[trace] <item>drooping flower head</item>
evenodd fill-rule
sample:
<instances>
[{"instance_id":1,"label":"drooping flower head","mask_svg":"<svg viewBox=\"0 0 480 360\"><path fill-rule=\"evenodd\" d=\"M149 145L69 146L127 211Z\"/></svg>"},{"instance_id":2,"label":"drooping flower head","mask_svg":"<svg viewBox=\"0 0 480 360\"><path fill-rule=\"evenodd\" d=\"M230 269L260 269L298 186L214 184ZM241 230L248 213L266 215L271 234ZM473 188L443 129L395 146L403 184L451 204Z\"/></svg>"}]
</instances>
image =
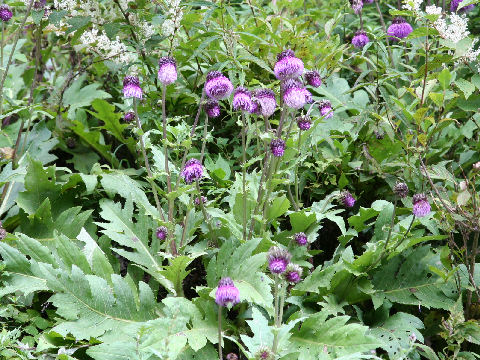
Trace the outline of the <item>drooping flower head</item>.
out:
<instances>
[{"instance_id":1,"label":"drooping flower head","mask_svg":"<svg viewBox=\"0 0 480 360\"><path fill-rule=\"evenodd\" d=\"M429 203L426 195L422 193L418 194L415 194L412 199L413 209L413 214L417 217L423 217L429 214L431 210L431 207Z\"/></svg>"},{"instance_id":2,"label":"drooping flower head","mask_svg":"<svg viewBox=\"0 0 480 360\"><path fill-rule=\"evenodd\" d=\"M390 36L390 40L395 41L402 39L408 36L413 30L412 26L402 17L395 17L392 23L387 30L387 34Z\"/></svg>"},{"instance_id":3,"label":"drooping flower head","mask_svg":"<svg viewBox=\"0 0 480 360\"><path fill-rule=\"evenodd\" d=\"M11 18L13 15L12 11L11 11L9 6L7 4L3 4L1 5L0 6L0 19L4 22L8 22Z\"/></svg>"},{"instance_id":4,"label":"drooping flower head","mask_svg":"<svg viewBox=\"0 0 480 360\"><path fill-rule=\"evenodd\" d=\"M271 349L265 346L263 346L259 348L255 354L255 360L274 360L275 358L275 356Z\"/></svg>"},{"instance_id":5,"label":"drooping flower head","mask_svg":"<svg viewBox=\"0 0 480 360\"><path fill-rule=\"evenodd\" d=\"M307 245L308 241L306 234L304 232L300 232L294 234L293 238L296 242L298 245L303 246Z\"/></svg>"},{"instance_id":6,"label":"drooping flower head","mask_svg":"<svg viewBox=\"0 0 480 360\"><path fill-rule=\"evenodd\" d=\"M237 111L243 111L252 112L254 107L250 91L243 87L237 87L234 92L233 101L232 100L233 109Z\"/></svg>"},{"instance_id":7,"label":"drooping flower head","mask_svg":"<svg viewBox=\"0 0 480 360\"><path fill-rule=\"evenodd\" d=\"M277 55L277 61L274 67L274 73L277 79L284 81L288 79L297 78L302 75L304 70L304 66L303 61L297 58L292 50L288 49L283 51Z\"/></svg>"},{"instance_id":8,"label":"drooping flower head","mask_svg":"<svg viewBox=\"0 0 480 360\"><path fill-rule=\"evenodd\" d=\"M132 98L142 99L142 94L143 94L139 79L137 76L125 76L124 80L123 81L123 91L124 97L128 98Z\"/></svg>"},{"instance_id":9,"label":"drooping flower head","mask_svg":"<svg viewBox=\"0 0 480 360\"><path fill-rule=\"evenodd\" d=\"M279 138L276 138L271 140L270 147L271 150L273 155L276 157L282 157L284 153L285 147L285 141Z\"/></svg>"},{"instance_id":10,"label":"drooping flower head","mask_svg":"<svg viewBox=\"0 0 480 360\"><path fill-rule=\"evenodd\" d=\"M199 207L200 203L205 204L207 202L207 198L206 197L202 195L201 197L197 197L194 199L194 203L197 207L198 205Z\"/></svg>"},{"instance_id":11,"label":"drooping flower head","mask_svg":"<svg viewBox=\"0 0 480 360\"><path fill-rule=\"evenodd\" d=\"M316 71L309 71L305 73L304 77L308 85L309 85L316 88L320 87L322 83L322 80L318 72Z\"/></svg>"},{"instance_id":12,"label":"drooping flower head","mask_svg":"<svg viewBox=\"0 0 480 360\"><path fill-rule=\"evenodd\" d=\"M399 182L394 186L393 190L395 194L396 195L400 198L405 198L408 194L409 190L407 184L403 182Z\"/></svg>"},{"instance_id":13,"label":"drooping flower head","mask_svg":"<svg viewBox=\"0 0 480 360\"><path fill-rule=\"evenodd\" d=\"M277 104L273 90L266 88L262 89L258 89L254 91L253 96L254 107L253 112L265 117L269 117L275 112Z\"/></svg>"},{"instance_id":14,"label":"drooping flower head","mask_svg":"<svg viewBox=\"0 0 480 360\"><path fill-rule=\"evenodd\" d=\"M304 115L296 118L297 124L300 130L305 130L303 131L310 129L312 122L310 116L306 115Z\"/></svg>"},{"instance_id":15,"label":"drooping flower head","mask_svg":"<svg viewBox=\"0 0 480 360\"><path fill-rule=\"evenodd\" d=\"M289 107L297 110L303 107L311 98L311 94L308 90L304 88L302 82L297 79L288 79L282 83L283 95L283 99L285 104Z\"/></svg>"},{"instance_id":16,"label":"drooping flower head","mask_svg":"<svg viewBox=\"0 0 480 360\"><path fill-rule=\"evenodd\" d=\"M205 103L204 108L204 109L206 113L209 118L216 118L220 115L221 109L219 104L216 100L210 99Z\"/></svg>"},{"instance_id":17,"label":"drooping flower head","mask_svg":"<svg viewBox=\"0 0 480 360\"><path fill-rule=\"evenodd\" d=\"M362 48L370 41L365 31L361 30L360 30L356 32L354 37L353 37L351 42L355 47L360 49Z\"/></svg>"},{"instance_id":18,"label":"drooping flower head","mask_svg":"<svg viewBox=\"0 0 480 360\"><path fill-rule=\"evenodd\" d=\"M286 250L275 246L270 249L268 253L268 263L269 269L272 273L277 274L281 274L286 270L287 266L290 262L291 257L290 253Z\"/></svg>"},{"instance_id":19,"label":"drooping flower head","mask_svg":"<svg viewBox=\"0 0 480 360\"><path fill-rule=\"evenodd\" d=\"M459 4L464 0L452 0L450 4L450 8L451 12L458 12L457 11ZM470 4L462 8L458 11L460 13L465 13L469 12L474 9L474 4Z\"/></svg>"},{"instance_id":20,"label":"drooping flower head","mask_svg":"<svg viewBox=\"0 0 480 360\"><path fill-rule=\"evenodd\" d=\"M177 79L177 71L176 62L174 58L166 56L168 57L163 57L159 59L158 80L164 85L168 85L174 83Z\"/></svg>"},{"instance_id":21,"label":"drooping flower head","mask_svg":"<svg viewBox=\"0 0 480 360\"><path fill-rule=\"evenodd\" d=\"M200 179L203 175L203 167L199 160L194 158L192 158L186 162L185 166L181 173L181 175L184 179L184 181L188 184L190 184L196 180Z\"/></svg>"},{"instance_id":22,"label":"drooping flower head","mask_svg":"<svg viewBox=\"0 0 480 360\"><path fill-rule=\"evenodd\" d=\"M355 14L359 14L362 10L363 6L363 1L361 0L349 0L352 8L353 9Z\"/></svg>"},{"instance_id":23,"label":"drooping flower head","mask_svg":"<svg viewBox=\"0 0 480 360\"><path fill-rule=\"evenodd\" d=\"M332 118L334 114L330 101L328 100L322 100L319 104L319 110L321 115L326 119Z\"/></svg>"},{"instance_id":24,"label":"drooping flower head","mask_svg":"<svg viewBox=\"0 0 480 360\"><path fill-rule=\"evenodd\" d=\"M229 277L225 277L219 281L215 296L215 301L219 306L226 307L233 306L240 302L240 294L238 289L233 282Z\"/></svg>"},{"instance_id":25,"label":"drooping flower head","mask_svg":"<svg viewBox=\"0 0 480 360\"><path fill-rule=\"evenodd\" d=\"M159 240L163 240L162 241L166 239L168 234L168 230L165 226L161 226L156 229L156 236Z\"/></svg>"},{"instance_id":26,"label":"drooping flower head","mask_svg":"<svg viewBox=\"0 0 480 360\"><path fill-rule=\"evenodd\" d=\"M127 123L129 123L135 119L135 113L132 111L128 111L130 112L125 113L124 117L124 121Z\"/></svg>"},{"instance_id":27,"label":"drooping flower head","mask_svg":"<svg viewBox=\"0 0 480 360\"><path fill-rule=\"evenodd\" d=\"M226 77L219 71L212 71L207 74L206 78L205 87L205 91L208 97L217 100L221 100L227 98L231 94L233 90L233 86L230 80Z\"/></svg>"},{"instance_id":28,"label":"drooping flower head","mask_svg":"<svg viewBox=\"0 0 480 360\"><path fill-rule=\"evenodd\" d=\"M284 275L285 280L289 282L290 283L295 284L301 281L301 278L303 270L300 266L296 264L290 263L286 268Z\"/></svg>"},{"instance_id":29,"label":"drooping flower head","mask_svg":"<svg viewBox=\"0 0 480 360\"><path fill-rule=\"evenodd\" d=\"M355 199L349 191L346 190L341 193L340 198L341 201L345 207L350 208L354 206L356 200Z\"/></svg>"}]
</instances>

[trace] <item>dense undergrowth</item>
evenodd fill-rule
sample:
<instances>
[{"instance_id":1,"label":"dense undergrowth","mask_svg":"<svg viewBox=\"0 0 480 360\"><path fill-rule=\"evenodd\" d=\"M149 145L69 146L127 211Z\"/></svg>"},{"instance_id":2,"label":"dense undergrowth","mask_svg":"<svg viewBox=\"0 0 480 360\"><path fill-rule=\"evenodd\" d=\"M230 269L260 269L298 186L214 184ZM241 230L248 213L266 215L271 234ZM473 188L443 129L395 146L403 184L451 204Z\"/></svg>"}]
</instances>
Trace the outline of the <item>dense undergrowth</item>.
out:
<instances>
[{"instance_id":1,"label":"dense undergrowth","mask_svg":"<svg viewBox=\"0 0 480 360\"><path fill-rule=\"evenodd\" d=\"M28 0L4 2L0 9L2 25L0 87L1 217L0 240L0 359L180 359L421 359L479 359L480 338L479 197L480 80L477 44L480 27L478 0L424 2L285 0L265 1Z\"/></svg>"}]
</instances>

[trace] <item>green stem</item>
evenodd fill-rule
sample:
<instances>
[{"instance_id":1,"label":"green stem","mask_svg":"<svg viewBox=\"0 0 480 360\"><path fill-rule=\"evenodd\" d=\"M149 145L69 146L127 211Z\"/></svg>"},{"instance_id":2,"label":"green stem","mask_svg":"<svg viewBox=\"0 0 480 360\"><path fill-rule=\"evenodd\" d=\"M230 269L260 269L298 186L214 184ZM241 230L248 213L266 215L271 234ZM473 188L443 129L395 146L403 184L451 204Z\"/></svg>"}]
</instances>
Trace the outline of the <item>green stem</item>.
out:
<instances>
[{"instance_id":1,"label":"green stem","mask_svg":"<svg viewBox=\"0 0 480 360\"><path fill-rule=\"evenodd\" d=\"M298 172L298 162L295 167L295 201L298 207L300 207L299 196L299 191ZM301 136L301 132L300 130L298 134L297 151L298 152L297 156L300 156L300 152Z\"/></svg>"},{"instance_id":2,"label":"green stem","mask_svg":"<svg viewBox=\"0 0 480 360\"><path fill-rule=\"evenodd\" d=\"M222 316L222 308L223 307L219 306L218 315L218 346L219 360L223 360L222 349L222 328L221 324Z\"/></svg>"},{"instance_id":3,"label":"green stem","mask_svg":"<svg viewBox=\"0 0 480 360\"><path fill-rule=\"evenodd\" d=\"M201 199L201 195L202 196L198 180L197 178L195 181L196 186L197 194L200 200L199 203L206 223L210 233L216 246L219 246L216 236L215 232L209 219L203 202Z\"/></svg>"},{"instance_id":4,"label":"green stem","mask_svg":"<svg viewBox=\"0 0 480 360\"><path fill-rule=\"evenodd\" d=\"M2 27L1 42L0 57L0 61L1 65L0 66L2 69L0 72L1 73L3 77L4 56L4 44L5 30L5 26L3 20L2 22ZM1 101L0 104L0 115L3 115L3 101Z\"/></svg>"},{"instance_id":5,"label":"green stem","mask_svg":"<svg viewBox=\"0 0 480 360\"><path fill-rule=\"evenodd\" d=\"M261 200L263 196L263 186L268 175L271 166L272 161L269 161L270 157L270 153L266 148L265 152L266 152L264 160L264 164L260 180L257 198L257 201L253 214L250 224L249 234L248 239L249 240L251 239L253 234L255 222L254 216L257 215L258 211L259 211L260 207Z\"/></svg>"},{"instance_id":6,"label":"green stem","mask_svg":"<svg viewBox=\"0 0 480 360\"><path fill-rule=\"evenodd\" d=\"M384 34L387 34L387 30L383 16L379 6L378 0L374 0L377 11L379 15L380 20ZM391 64L392 67L394 67L394 63L393 56L391 50L389 40L387 35L386 39L387 45L387 49Z\"/></svg>"},{"instance_id":7,"label":"green stem","mask_svg":"<svg viewBox=\"0 0 480 360\"><path fill-rule=\"evenodd\" d=\"M415 219L415 215L413 213L413 216L408 228L404 234L402 238L395 246L392 251L392 252L396 250L403 242L405 239L407 235L411 229Z\"/></svg>"},{"instance_id":8,"label":"green stem","mask_svg":"<svg viewBox=\"0 0 480 360\"><path fill-rule=\"evenodd\" d=\"M272 191L272 187L271 184L272 180L275 175L278 162L278 159L274 156L271 161L270 168L269 166L268 172L266 186L267 193L263 201L263 210L262 229L264 230L265 228L266 216L268 204L268 200L270 196ZM260 199L260 204L262 201L262 199Z\"/></svg>"},{"instance_id":9,"label":"green stem","mask_svg":"<svg viewBox=\"0 0 480 360\"><path fill-rule=\"evenodd\" d=\"M200 159L200 161L203 165L203 160L205 152L206 144L208 133L208 121L209 119L207 115L205 118L204 126L204 130L202 144L201 154Z\"/></svg>"},{"instance_id":10,"label":"green stem","mask_svg":"<svg viewBox=\"0 0 480 360\"><path fill-rule=\"evenodd\" d=\"M246 241L247 233L247 203L246 180L246 131L247 129L245 121L245 116L243 111L241 112L242 122L242 178L243 202L243 240Z\"/></svg>"},{"instance_id":11,"label":"green stem","mask_svg":"<svg viewBox=\"0 0 480 360\"><path fill-rule=\"evenodd\" d=\"M276 354L278 345L278 338L279 316L280 312L279 303L279 293L278 288L281 280L278 274L275 274L274 290L275 308L275 323L274 323L276 330L274 333L274 337L272 349L273 353Z\"/></svg>"},{"instance_id":12,"label":"green stem","mask_svg":"<svg viewBox=\"0 0 480 360\"><path fill-rule=\"evenodd\" d=\"M388 245L391 238L392 231L394 226L394 222L396 215L396 210L398 198L396 196L395 199L393 211L389 230L382 252L377 260L371 265L368 267L367 271L375 267L378 263L382 261L384 257L387 250Z\"/></svg>"}]
</instances>

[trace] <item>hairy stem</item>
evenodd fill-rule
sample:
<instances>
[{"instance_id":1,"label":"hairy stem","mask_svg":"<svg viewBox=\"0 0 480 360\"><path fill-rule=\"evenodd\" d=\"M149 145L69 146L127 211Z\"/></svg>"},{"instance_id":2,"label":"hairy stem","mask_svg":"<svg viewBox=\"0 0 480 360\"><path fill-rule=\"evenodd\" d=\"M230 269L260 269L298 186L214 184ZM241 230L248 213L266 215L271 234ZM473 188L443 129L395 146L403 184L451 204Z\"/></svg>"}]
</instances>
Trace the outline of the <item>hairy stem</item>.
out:
<instances>
[{"instance_id":1,"label":"hairy stem","mask_svg":"<svg viewBox=\"0 0 480 360\"><path fill-rule=\"evenodd\" d=\"M244 112L242 110L241 114L242 120L242 179L243 201L243 240L246 241L247 233L247 203L246 180L246 133L247 129L246 125Z\"/></svg>"},{"instance_id":2,"label":"hairy stem","mask_svg":"<svg viewBox=\"0 0 480 360\"><path fill-rule=\"evenodd\" d=\"M222 324L221 326L222 320L222 308L223 307L219 306L218 313L218 346L219 360L223 360L222 351Z\"/></svg>"},{"instance_id":3,"label":"hairy stem","mask_svg":"<svg viewBox=\"0 0 480 360\"><path fill-rule=\"evenodd\" d=\"M203 202L201 199L202 193L201 195L201 191L198 180L197 178L195 181L196 186L197 194L200 200L199 203L206 223L213 240L216 246L218 246L219 245L216 237L216 234L209 219Z\"/></svg>"},{"instance_id":4,"label":"hairy stem","mask_svg":"<svg viewBox=\"0 0 480 360\"><path fill-rule=\"evenodd\" d=\"M474 234L474 238L471 255L470 264L469 268L470 278L474 278L476 259L478 247L478 244L480 232L476 231ZM467 293L467 302L466 306L467 316L469 315L472 299L472 290L468 290ZM474 282L473 286L476 288L476 284Z\"/></svg>"},{"instance_id":5,"label":"hairy stem","mask_svg":"<svg viewBox=\"0 0 480 360\"><path fill-rule=\"evenodd\" d=\"M378 0L374 0L377 11L379 15L380 20L384 33L387 34L387 30L383 16L379 6ZM392 67L394 67L394 63L393 56L391 51L390 44L388 36L386 38L387 45L387 49L391 64Z\"/></svg>"}]
</instances>

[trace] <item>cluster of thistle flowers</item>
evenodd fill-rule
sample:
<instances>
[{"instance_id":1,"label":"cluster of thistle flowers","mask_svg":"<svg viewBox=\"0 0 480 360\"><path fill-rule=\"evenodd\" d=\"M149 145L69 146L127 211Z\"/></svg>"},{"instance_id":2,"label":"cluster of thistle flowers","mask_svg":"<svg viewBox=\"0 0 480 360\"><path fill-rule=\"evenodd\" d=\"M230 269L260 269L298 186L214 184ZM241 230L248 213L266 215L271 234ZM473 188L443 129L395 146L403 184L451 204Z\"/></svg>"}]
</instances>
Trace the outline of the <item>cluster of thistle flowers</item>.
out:
<instances>
[{"instance_id":1,"label":"cluster of thistle flowers","mask_svg":"<svg viewBox=\"0 0 480 360\"><path fill-rule=\"evenodd\" d=\"M431 207L427 197L424 193L418 193L413 196L412 201L413 208L412 209L412 213L417 217L424 217L428 215L431 211ZM394 186L393 190L394 194L400 198L406 198L409 193L409 189L406 183L400 182Z\"/></svg>"},{"instance_id":2,"label":"cluster of thistle flowers","mask_svg":"<svg viewBox=\"0 0 480 360\"><path fill-rule=\"evenodd\" d=\"M277 246L274 246L269 250L268 255L268 267L271 273L275 275L281 275L285 281L291 284L298 284L301 280L303 269L299 265L291 263L291 255L288 251Z\"/></svg>"}]
</instances>

